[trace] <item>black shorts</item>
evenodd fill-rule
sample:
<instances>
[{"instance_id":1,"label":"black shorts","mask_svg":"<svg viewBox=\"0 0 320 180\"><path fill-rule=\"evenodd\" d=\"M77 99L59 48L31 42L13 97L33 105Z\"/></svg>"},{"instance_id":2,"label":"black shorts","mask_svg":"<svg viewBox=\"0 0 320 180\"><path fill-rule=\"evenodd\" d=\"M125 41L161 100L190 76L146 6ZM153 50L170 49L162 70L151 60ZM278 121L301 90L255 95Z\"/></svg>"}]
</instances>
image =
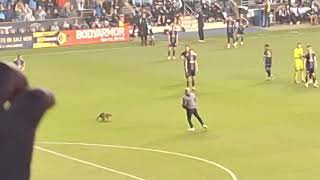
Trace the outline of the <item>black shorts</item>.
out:
<instances>
[{"instance_id":1,"label":"black shorts","mask_svg":"<svg viewBox=\"0 0 320 180\"><path fill-rule=\"evenodd\" d=\"M187 78L190 77L196 76L196 71L194 70L189 70L186 72L186 76Z\"/></svg>"},{"instance_id":2,"label":"black shorts","mask_svg":"<svg viewBox=\"0 0 320 180\"><path fill-rule=\"evenodd\" d=\"M233 38L234 37L234 33L232 32L227 32L227 37L229 38Z\"/></svg>"},{"instance_id":3,"label":"black shorts","mask_svg":"<svg viewBox=\"0 0 320 180\"><path fill-rule=\"evenodd\" d=\"M169 45L169 47L177 47L176 43L175 42L171 42Z\"/></svg>"},{"instance_id":4,"label":"black shorts","mask_svg":"<svg viewBox=\"0 0 320 180\"><path fill-rule=\"evenodd\" d=\"M270 70L272 66L272 64L265 64L265 70Z\"/></svg>"},{"instance_id":5,"label":"black shorts","mask_svg":"<svg viewBox=\"0 0 320 180\"><path fill-rule=\"evenodd\" d=\"M315 69L313 68L307 68L306 70L308 74L313 74L315 71Z\"/></svg>"},{"instance_id":6,"label":"black shorts","mask_svg":"<svg viewBox=\"0 0 320 180\"><path fill-rule=\"evenodd\" d=\"M238 29L237 34L243 35L244 33L245 35L244 30L244 29Z\"/></svg>"}]
</instances>

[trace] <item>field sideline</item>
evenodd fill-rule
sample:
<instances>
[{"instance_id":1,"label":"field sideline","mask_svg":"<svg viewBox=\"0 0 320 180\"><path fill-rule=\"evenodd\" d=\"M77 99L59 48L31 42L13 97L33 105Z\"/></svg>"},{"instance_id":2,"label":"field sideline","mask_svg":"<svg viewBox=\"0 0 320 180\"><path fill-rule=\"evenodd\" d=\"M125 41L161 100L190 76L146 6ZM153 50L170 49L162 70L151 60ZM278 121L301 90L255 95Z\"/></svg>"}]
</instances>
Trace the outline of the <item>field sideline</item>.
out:
<instances>
[{"instance_id":1,"label":"field sideline","mask_svg":"<svg viewBox=\"0 0 320 180\"><path fill-rule=\"evenodd\" d=\"M187 125L184 112L180 106L185 84L182 61L178 60L174 62L166 60L166 44L159 41L155 47L139 47L137 42L70 47L66 48L27 50L18 51L27 60L26 74L34 87L47 87L53 91L57 98L57 106L45 116L38 132L32 171L32 180L52 180L63 179L86 180L124 179L173 180L313 180L319 179L318 170L320 163L319 119L320 95L319 89L309 88L293 84L293 66L292 51L298 41L306 45L312 44L316 53L320 54L319 29L307 29L272 32L263 32L248 34L245 46L235 49L225 49L225 37L211 37L203 44L191 39L182 39L179 52L183 50L185 44L189 44L199 55L198 97L200 112L210 128L204 132L195 121L197 132L191 133L186 131ZM266 42L270 44L274 54L274 81L266 82L262 62L263 46ZM96 115L102 111L112 112L113 116L112 122L106 123L95 122ZM13 59L17 51L0 52L1 61ZM172 152L168 154L154 151ZM142 149L156 150L150 152ZM180 156L176 154L191 156Z\"/></svg>"}]
</instances>

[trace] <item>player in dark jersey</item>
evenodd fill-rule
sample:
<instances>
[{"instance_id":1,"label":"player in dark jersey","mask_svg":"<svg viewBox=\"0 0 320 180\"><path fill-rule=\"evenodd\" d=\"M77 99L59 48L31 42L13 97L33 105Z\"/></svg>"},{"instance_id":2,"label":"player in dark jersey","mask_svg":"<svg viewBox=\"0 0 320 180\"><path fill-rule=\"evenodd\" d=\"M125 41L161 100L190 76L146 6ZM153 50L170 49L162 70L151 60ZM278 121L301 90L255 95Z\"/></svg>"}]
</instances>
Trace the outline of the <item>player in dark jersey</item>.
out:
<instances>
[{"instance_id":1,"label":"player in dark jersey","mask_svg":"<svg viewBox=\"0 0 320 180\"><path fill-rule=\"evenodd\" d=\"M247 26L248 28L249 22L246 18L244 18L243 14L240 14L240 18L236 20L237 34L236 40L236 44L238 44L239 38L241 38L241 40L240 44L243 45L244 43L244 37L245 33L244 31Z\"/></svg>"},{"instance_id":2,"label":"player in dark jersey","mask_svg":"<svg viewBox=\"0 0 320 180\"><path fill-rule=\"evenodd\" d=\"M180 58L185 61L187 58L187 56L190 51L190 47L187 45L186 44L185 49L180 55Z\"/></svg>"},{"instance_id":3,"label":"player in dark jersey","mask_svg":"<svg viewBox=\"0 0 320 180\"><path fill-rule=\"evenodd\" d=\"M171 60L171 58L174 60L175 60L175 54L176 48L178 44L178 33L174 24L173 24L171 29L168 33L168 60ZM172 52L172 56L171 57L171 52Z\"/></svg>"},{"instance_id":4,"label":"player in dark jersey","mask_svg":"<svg viewBox=\"0 0 320 180\"><path fill-rule=\"evenodd\" d=\"M25 62L25 61L19 53L17 56L17 57L13 62L18 68L19 69L22 71L24 71L26 63Z\"/></svg>"},{"instance_id":5,"label":"player in dark jersey","mask_svg":"<svg viewBox=\"0 0 320 180\"><path fill-rule=\"evenodd\" d=\"M236 49L237 47L237 46L234 35L235 27L235 22L232 16L228 16L227 20L225 22L227 25L227 39L228 41L227 48L230 48L231 47L230 42L231 44L231 38L233 42L233 45Z\"/></svg>"},{"instance_id":6,"label":"player in dark jersey","mask_svg":"<svg viewBox=\"0 0 320 180\"><path fill-rule=\"evenodd\" d=\"M141 39L141 46L147 46L148 32L148 21L147 17L145 13L143 13L141 19L139 21L139 32Z\"/></svg>"},{"instance_id":7,"label":"player in dark jersey","mask_svg":"<svg viewBox=\"0 0 320 180\"><path fill-rule=\"evenodd\" d=\"M313 84L314 87L318 88L319 86L316 80L316 76L315 71L317 67L317 62L316 55L311 46L308 46L308 51L306 55L304 56L305 60L305 65L307 76L306 82L305 86L307 87L310 85L308 84Z\"/></svg>"},{"instance_id":8,"label":"player in dark jersey","mask_svg":"<svg viewBox=\"0 0 320 180\"><path fill-rule=\"evenodd\" d=\"M265 47L263 59L263 63L265 67L265 71L267 75L266 81L267 80L272 80L273 76L271 72L272 64L272 51L269 45L267 44L266 43Z\"/></svg>"},{"instance_id":9,"label":"player in dark jersey","mask_svg":"<svg viewBox=\"0 0 320 180\"><path fill-rule=\"evenodd\" d=\"M186 53L184 65L186 78L187 80L187 88L189 88L190 84L190 80L192 83L192 90L196 91L195 84L195 80L196 74L198 71L197 54L191 49Z\"/></svg>"}]
</instances>

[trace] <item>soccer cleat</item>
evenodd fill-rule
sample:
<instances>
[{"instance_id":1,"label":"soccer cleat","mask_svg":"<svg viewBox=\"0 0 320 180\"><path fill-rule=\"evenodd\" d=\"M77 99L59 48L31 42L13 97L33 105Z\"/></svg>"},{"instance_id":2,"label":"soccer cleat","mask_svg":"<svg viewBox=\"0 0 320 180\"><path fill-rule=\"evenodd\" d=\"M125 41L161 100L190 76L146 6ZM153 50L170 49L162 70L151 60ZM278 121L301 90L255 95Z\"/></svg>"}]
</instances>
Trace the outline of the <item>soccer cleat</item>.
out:
<instances>
[{"instance_id":1,"label":"soccer cleat","mask_svg":"<svg viewBox=\"0 0 320 180\"><path fill-rule=\"evenodd\" d=\"M195 128L189 128L188 131L194 132L195 130Z\"/></svg>"},{"instance_id":2,"label":"soccer cleat","mask_svg":"<svg viewBox=\"0 0 320 180\"><path fill-rule=\"evenodd\" d=\"M315 88L319 88L319 87L318 83L314 83L313 85Z\"/></svg>"},{"instance_id":3,"label":"soccer cleat","mask_svg":"<svg viewBox=\"0 0 320 180\"><path fill-rule=\"evenodd\" d=\"M244 42L241 42L240 45L243 46L244 44Z\"/></svg>"},{"instance_id":4,"label":"soccer cleat","mask_svg":"<svg viewBox=\"0 0 320 180\"><path fill-rule=\"evenodd\" d=\"M175 60L176 58L177 57L173 56L172 59Z\"/></svg>"},{"instance_id":5,"label":"soccer cleat","mask_svg":"<svg viewBox=\"0 0 320 180\"><path fill-rule=\"evenodd\" d=\"M294 80L295 84L300 84L300 81L295 80L295 82Z\"/></svg>"},{"instance_id":6,"label":"soccer cleat","mask_svg":"<svg viewBox=\"0 0 320 180\"><path fill-rule=\"evenodd\" d=\"M276 77L272 74L271 73L270 80L272 80Z\"/></svg>"},{"instance_id":7,"label":"soccer cleat","mask_svg":"<svg viewBox=\"0 0 320 180\"><path fill-rule=\"evenodd\" d=\"M204 124L201 126L205 129L208 129L208 126L205 124Z\"/></svg>"},{"instance_id":8,"label":"soccer cleat","mask_svg":"<svg viewBox=\"0 0 320 180\"><path fill-rule=\"evenodd\" d=\"M237 43L235 43L233 44L234 48L237 48Z\"/></svg>"},{"instance_id":9,"label":"soccer cleat","mask_svg":"<svg viewBox=\"0 0 320 180\"><path fill-rule=\"evenodd\" d=\"M231 47L230 44L227 44L227 48L229 49Z\"/></svg>"},{"instance_id":10,"label":"soccer cleat","mask_svg":"<svg viewBox=\"0 0 320 180\"><path fill-rule=\"evenodd\" d=\"M192 87L192 91L196 91L196 88L194 87Z\"/></svg>"},{"instance_id":11,"label":"soccer cleat","mask_svg":"<svg viewBox=\"0 0 320 180\"><path fill-rule=\"evenodd\" d=\"M171 60L171 58L172 57L168 56L168 60Z\"/></svg>"},{"instance_id":12,"label":"soccer cleat","mask_svg":"<svg viewBox=\"0 0 320 180\"><path fill-rule=\"evenodd\" d=\"M305 83L305 87L308 88L309 87L309 83Z\"/></svg>"}]
</instances>

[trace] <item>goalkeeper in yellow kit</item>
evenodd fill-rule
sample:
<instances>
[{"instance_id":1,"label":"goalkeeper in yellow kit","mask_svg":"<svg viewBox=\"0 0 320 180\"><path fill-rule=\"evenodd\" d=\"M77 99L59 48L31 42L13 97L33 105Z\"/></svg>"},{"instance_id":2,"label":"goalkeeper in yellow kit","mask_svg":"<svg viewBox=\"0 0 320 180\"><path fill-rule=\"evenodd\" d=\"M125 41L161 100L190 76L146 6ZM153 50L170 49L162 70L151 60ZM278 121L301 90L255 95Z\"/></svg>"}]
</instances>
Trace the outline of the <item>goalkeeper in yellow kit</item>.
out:
<instances>
[{"instance_id":1,"label":"goalkeeper in yellow kit","mask_svg":"<svg viewBox=\"0 0 320 180\"><path fill-rule=\"evenodd\" d=\"M294 50L294 62L295 74L294 81L297 85L298 84L300 83L299 76L301 77L301 81L305 82L304 65L304 60L303 62L304 57L302 45L301 43L298 43L296 48Z\"/></svg>"}]
</instances>

